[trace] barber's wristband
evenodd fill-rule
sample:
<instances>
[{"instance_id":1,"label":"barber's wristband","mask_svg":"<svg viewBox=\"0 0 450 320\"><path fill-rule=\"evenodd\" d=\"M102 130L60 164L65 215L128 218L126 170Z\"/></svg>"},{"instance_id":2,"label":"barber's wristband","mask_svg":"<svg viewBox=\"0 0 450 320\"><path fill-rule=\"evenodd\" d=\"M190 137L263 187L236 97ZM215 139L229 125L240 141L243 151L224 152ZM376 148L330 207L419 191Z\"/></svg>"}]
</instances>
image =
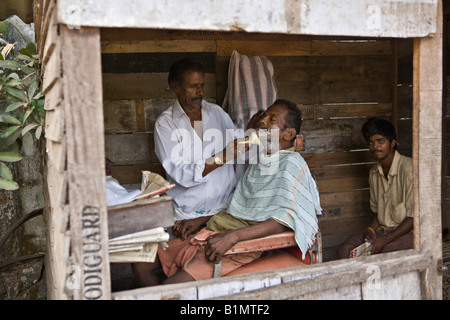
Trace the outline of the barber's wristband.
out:
<instances>
[{"instance_id":1,"label":"barber's wristband","mask_svg":"<svg viewBox=\"0 0 450 320\"><path fill-rule=\"evenodd\" d=\"M214 158L214 163L219 167L223 166L223 161L219 156L215 155Z\"/></svg>"},{"instance_id":2,"label":"barber's wristband","mask_svg":"<svg viewBox=\"0 0 450 320\"><path fill-rule=\"evenodd\" d=\"M371 231L374 236L376 233L373 228L369 227L366 228L366 229Z\"/></svg>"}]
</instances>

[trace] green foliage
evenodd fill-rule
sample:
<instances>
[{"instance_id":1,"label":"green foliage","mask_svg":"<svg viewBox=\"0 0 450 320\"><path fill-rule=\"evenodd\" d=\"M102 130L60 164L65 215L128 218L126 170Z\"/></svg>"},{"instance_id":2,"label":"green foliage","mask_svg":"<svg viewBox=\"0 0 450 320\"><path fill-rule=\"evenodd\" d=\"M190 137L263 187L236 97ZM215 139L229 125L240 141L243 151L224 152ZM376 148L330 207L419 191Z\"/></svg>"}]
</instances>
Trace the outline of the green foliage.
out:
<instances>
[{"instance_id":1,"label":"green foliage","mask_svg":"<svg viewBox=\"0 0 450 320\"><path fill-rule=\"evenodd\" d=\"M26 156L31 156L34 151L35 140L44 139L43 131L44 125L44 96L40 89L40 72L39 57L35 46L32 42L16 53L14 45L0 38L0 189L15 190L20 187L13 179L12 172L4 162L14 162L19 161L24 157L16 151L22 147ZM0 20L0 33L6 36L9 31L8 23Z\"/></svg>"}]
</instances>

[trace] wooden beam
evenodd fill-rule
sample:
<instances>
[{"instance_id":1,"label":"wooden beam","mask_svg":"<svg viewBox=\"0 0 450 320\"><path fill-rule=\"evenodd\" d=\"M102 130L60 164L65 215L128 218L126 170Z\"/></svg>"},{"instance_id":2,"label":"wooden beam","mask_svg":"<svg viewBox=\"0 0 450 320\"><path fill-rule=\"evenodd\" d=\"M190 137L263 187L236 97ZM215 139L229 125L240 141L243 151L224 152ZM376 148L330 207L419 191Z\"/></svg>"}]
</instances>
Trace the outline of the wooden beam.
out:
<instances>
[{"instance_id":1,"label":"wooden beam","mask_svg":"<svg viewBox=\"0 0 450 320\"><path fill-rule=\"evenodd\" d=\"M379 255L369 256L350 260L340 260L317 265L313 265L239 275L179 284L151 287L119 292L112 294L114 300L180 299L178 300L212 299L279 300L288 299L299 299L303 295L323 292L327 290L336 290L343 287L357 285L357 290L361 290L361 285L365 285L374 280L378 281L391 276L422 270L427 267L427 261L429 257L418 253L413 250L407 250L383 254L383 260ZM373 279L373 270L374 265L381 271L377 279ZM323 295L321 299L327 299L327 295Z\"/></svg>"},{"instance_id":2,"label":"wooden beam","mask_svg":"<svg viewBox=\"0 0 450 320\"><path fill-rule=\"evenodd\" d=\"M413 58L413 155L414 177L414 189L415 245L422 253L430 255L430 265L423 273L422 281L424 298L442 300L442 276L438 275L437 264L442 257L441 202L442 131L442 7L442 1L439 1L438 24L438 30L434 37L414 39Z\"/></svg>"},{"instance_id":3,"label":"wooden beam","mask_svg":"<svg viewBox=\"0 0 450 320\"><path fill-rule=\"evenodd\" d=\"M216 52L216 46L215 41L199 40L201 41L191 40L185 41L187 40L174 41L170 40L166 41L162 40L158 40L150 41L152 40L142 41L131 40L129 41L102 41L101 45L102 47L102 53L142 53L153 52L157 53L180 52Z\"/></svg>"},{"instance_id":4,"label":"wooden beam","mask_svg":"<svg viewBox=\"0 0 450 320\"><path fill-rule=\"evenodd\" d=\"M110 299L111 295L108 250L108 235L105 176L105 159L101 62L100 31L96 28L68 29L65 25L60 25L63 63L64 103L66 119L68 187L69 198L71 247L72 261L75 267L78 284L73 290L74 299L86 300L91 299Z\"/></svg>"},{"instance_id":5,"label":"wooden beam","mask_svg":"<svg viewBox=\"0 0 450 320\"><path fill-rule=\"evenodd\" d=\"M134 0L127 2L120 0L77 0L58 0L58 22L74 26L167 29L223 31L238 31L253 32L345 36L384 37L423 37L434 33L436 29L436 1L424 0L407 1L389 0L349 0L345 1L291 0L282 1L264 0L230 1L213 0L201 2L201 9L189 1L172 0L163 1Z\"/></svg>"},{"instance_id":6,"label":"wooden beam","mask_svg":"<svg viewBox=\"0 0 450 320\"><path fill-rule=\"evenodd\" d=\"M316 105L298 105L298 107L302 113L302 119L338 118L359 117L367 117L367 118L376 116L381 117L387 117L391 115L392 107L390 103L349 103L347 104L338 104Z\"/></svg>"},{"instance_id":7,"label":"wooden beam","mask_svg":"<svg viewBox=\"0 0 450 320\"><path fill-rule=\"evenodd\" d=\"M250 55L278 56L332 56L355 55L386 55L391 54L391 45L390 41L309 41L259 41L217 40L217 56L230 56L235 49L241 54Z\"/></svg>"}]
</instances>

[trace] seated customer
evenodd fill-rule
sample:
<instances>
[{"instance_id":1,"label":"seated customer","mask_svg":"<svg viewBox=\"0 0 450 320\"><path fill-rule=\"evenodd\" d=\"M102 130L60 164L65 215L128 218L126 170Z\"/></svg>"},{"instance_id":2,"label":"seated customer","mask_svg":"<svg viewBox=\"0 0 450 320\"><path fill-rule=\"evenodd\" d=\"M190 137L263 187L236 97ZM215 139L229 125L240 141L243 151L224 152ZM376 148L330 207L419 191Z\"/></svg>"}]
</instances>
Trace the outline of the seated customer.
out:
<instances>
[{"instance_id":1,"label":"seated customer","mask_svg":"<svg viewBox=\"0 0 450 320\"><path fill-rule=\"evenodd\" d=\"M348 258L351 250L367 241L372 244L371 254L383 253L414 248L413 222L413 172L412 159L402 155L397 151L397 140L395 128L389 121L377 118L371 118L362 126L362 133L369 146L369 150L373 158L378 163L369 171L370 199L370 209L374 214L371 223L366 229L352 236L338 248L338 255L339 259Z\"/></svg>"},{"instance_id":2,"label":"seated customer","mask_svg":"<svg viewBox=\"0 0 450 320\"><path fill-rule=\"evenodd\" d=\"M301 113L294 103L279 99L260 116L256 126L267 154L260 153L258 163L251 164L237 186L228 209L217 214L209 219L204 229L194 235L183 235L179 238L169 241L169 247L166 251L159 249L158 254L159 260L167 277L163 282L165 284L207 279L213 277L214 262L222 261L222 276L227 274L259 258L262 252L248 253L223 257L224 253L240 241L253 239L279 233L291 228L295 233L296 241L304 256L308 248L313 244L318 228L317 216L321 211L317 188L306 163L298 152L290 151L301 124ZM133 265L133 270L140 285L145 286L159 284L158 279L152 271L161 266L156 262L151 264L141 263ZM196 240L208 238L205 246L200 245Z\"/></svg>"}]
</instances>

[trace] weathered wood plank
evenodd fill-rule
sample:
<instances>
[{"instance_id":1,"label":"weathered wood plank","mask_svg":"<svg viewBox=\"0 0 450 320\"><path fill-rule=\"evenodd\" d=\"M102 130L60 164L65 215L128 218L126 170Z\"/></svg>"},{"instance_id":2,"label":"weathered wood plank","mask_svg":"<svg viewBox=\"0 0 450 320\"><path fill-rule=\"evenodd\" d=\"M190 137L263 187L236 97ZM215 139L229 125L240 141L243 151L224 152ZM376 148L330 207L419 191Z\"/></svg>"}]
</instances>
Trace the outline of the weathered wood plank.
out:
<instances>
[{"instance_id":1,"label":"weathered wood plank","mask_svg":"<svg viewBox=\"0 0 450 320\"><path fill-rule=\"evenodd\" d=\"M366 211L364 215L357 217L344 218L336 220L321 220L320 225L322 232L323 236L332 235L336 235L342 233L355 233L359 232L365 228L369 224L373 217L373 215ZM327 247L337 245L335 244L331 245L327 244Z\"/></svg>"},{"instance_id":2,"label":"weathered wood plank","mask_svg":"<svg viewBox=\"0 0 450 320\"><path fill-rule=\"evenodd\" d=\"M319 221L336 220L345 219L355 217L366 216L371 214L369 204L368 202L360 202L358 203L354 203L344 204L339 206L332 203L321 203L323 214ZM341 230L335 229L336 233Z\"/></svg>"},{"instance_id":3,"label":"weathered wood plank","mask_svg":"<svg viewBox=\"0 0 450 320\"><path fill-rule=\"evenodd\" d=\"M367 145L361 133L361 128L366 119L364 118L353 118L351 119L317 119L306 120L302 122L301 131L304 133L306 141L306 151L312 153L322 153L341 152L364 149Z\"/></svg>"},{"instance_id":4,"label":"weathered wood plank","mask_svg":"<svg viewBox=\"0 0 450 320\"><path fill-rule=\"evenodd\" d=\"M313 269L308 266L277 272L282 274L282 284L266 288L262 288L256 291L251 291L225 297L220 297L220 299L250 299L254 300L273 299L283 300L314 292L322 292L327 290L365 283L369 281L380 281L384 278L394 275L407 273L418 270L423 270L426 266L428 256L418 254L411 250L385 254L385 259L381 260L376 256L372 256L351 260L342 260L323 264ZM383 272L374 275L373 272L375 267ZM328 298L324 295L323 300ZM312 270L307 272L307 268Z\"/></svg>"},{"instance_id":5,"label":"weathered wood plank","mask_svg":"<svg viewBox=\"0 0 450 320\"><path fill-rule=\"evenodd\" d=\"M391 75L391 55L335 56L266 56L273 64L275 82L277 86L277 97L286 98L300 105L327 105L352 104L365 104L369 103L390 104L392 86ZM217 99L220 104L223 100L228 84L228 74L229 58L217 56L216 63ZM387 105L381 105L383 114ZM329 42L324 44L333 44Z\"/></svg>"},{"instance_id":6,"label":"weathered wood plank","mask_svg":"<svg viewBox=\"0 0 450 320\"><path fill-rule=\"evenodd\" d=\"M436 2L424 0L408 2L378 0L366 1L356 0L335 2L306 0L298 1L249 0L244 2L234 1L230 2L216 1L204 2L200 11L189 2L171 1L158 2L142 0L135 0L126 4L120 0L99 0L94 2L87 0L80 0L75 4L70 0L59 0L58 5L58 22L74 26L116 27L139 28L172 29L221 30L225 31L240 30L248 32L262 32L304 34L384 37L416 37L425 36L436 32ZM409 19L413 15L417 19Z\"/></svg>"},{"instance_id":7,"label":"weathered wood plank","mask_svg":"<svg viewBox=\"0 0 450 320\"><path fill-rule=\"evenodd\" d=\"M103 105L105 133L118 133L133 132L137 131L137 123L135 105L135 100L105 100Z\"/></svg>"},{"instance_id":8,"label":"weathered wood plank","mask_svg":"<svg viewBox=\"0 0 450 320\"><path fill-rule=\"evenodd\" d=\"M368 103L366 104L356 103L354 104L342 104L308 105L298 105L298 107L302 113L302 119L334 118L365 117L369 118L375 116L386 117L390 116L392 111L390 103Z\"/></svg>"},{"instance_id":9,"label":"weathered wood plank","mask_svg":"<svg viewBox=\"0 0 450 320\"><path fill-rule=\"evenodd\" d=\"M45 66L47 62L59 40L58 29L56 14L51 14L50 19L50 21L46 22L49 24L47 28L48 28L47 34L46 35L44 47L42 52L41 61L41 65Z\"/></svg>"},{"instance_id":10,"label":"weathered wood plank","mask_svg":"<svg viewBox=\"0 0 450 320\"><path fill-rule=\"evenodd\" d=\"M228 299L251 300L279 300L290 299L304 295L322 292L333 289L356 285L369 281L377 280L397 274L401 274L426 268L429 257L412 250L408 250L384 254L382 259L378 256L369 256L351 260L341 260L315 265L261 272L234 276L173 285L167 285L113 293L111 297L115 300L166 299ZM379 267L382 273L376 275L372 274L373 266ZM200 297L199 292L209 293ZM324 294L321 299L328 299Z\"/></svg>"},{"instance_id":11,"label":"weathered wood plank","mask_svg":"<svg viewBox=\"0 0 450 320\"><path fill-rule=\"evenodd\" d=\"M321 193L320 195L321 203L328 204L333 203L337 206L348 204L357 203L368 203L369 199L369 190L355 190L351 191L342 192L328 193Z\"/></svg>"},{"instance_id":12,"label":"weathered wood plank","mask_svg":"<svg viewBox=\"0 0 450 320\"><path fill-rule=\"evenodd\" d=\"M61 81L56 81L54 85L48 90L47 91L45 95L45 103L44 108L46 111L50 111L57 107L61 105L62 99L62 86Z\"/></svg>"},{"instance_id":13,"label":"weathered wood plank","mask_svg":"<svg viewBox=\"0 0 450 320\"><path fill-rule=\"evenodd\" d=\"M53 15L57 15L56 5L56 1L43 1L42 8L42 16L40 28L40 34L38 46L39 53L40 57L43 57L43 53L45 46L46 41L49 28L55 27L51 24L52 19L53 21L52 23L57 23L58 20L53 20Z\"/></svg>"},{"instance_id":14,"label":"weathered wood plank","mask_svg":"<svg viewBox=\"0 0 450 320\"><path fill-rule=\"evenodd\" d=\"M45 137L50 140L57 142L60 142L64 134L65 124L65 113L63 107L57 107L52 110L47 110L45 120Z\"/></svg>"},{"instance_id":15,"label":"weathered wood plank","mask_svg":"<svg viewBox=\"0 0 450 320\"><path fill-rule=\"evenodd\" d=\"M363 300L420 300L422 297L419 272L415 271L405 273L397 274L379 279L378 281L373 280L362 283L361 290ZM372 275L377 275L378 272L381 276L381 268L374 266L371 271Z\"/></svg>"},{"instance_id":16,"label":"weathered wood plank","mask_svg":"<svg viewBox=\"0 0 450 320\"><path fill-rule=\"evenodd\" d=\"M54 164L54 169L62 173L66 170L65 166L66 162L66 142L65 135L61 141L62 142L56 142L51 140L47 140L46 144L47 154L49 155L48 160L50 162Z\"/></svg>"},{"instance_id":17,"label":"weathered wood plank","mask_svg":"<svg viewBox=\"0 0 450 320\"><path fill-rule=\"evenodd\" d=\"M135 133L131 134L107 134L105 137L105 153L106 157L113 161L115 165L124 165L132 163L135 164L143 164L151 162L151 146L153 146L153 135L148 133Z\"/></svg>"},{"instance_id":18,"label":"weathered wood plank","mask_svg":"<svg viewBox=\"0 0 450 320\"><path fill-rule=\"evenodd\" d=\"M357 177L365 177L366 180L368 180L369 170L373 167L374 163L360 163L354 162L356 163L352 163L336 166L331 165L322 167L315 167L311 169L313 173L316 180L322 180L342 178Z\"/></svg>"},{"instance_id":19,"label":"weathered wood plank","mask_svg":"<svg viewBox=\"0 0 450 320\"><path fill-rule=\"evenodd\" d=\"M115 100L126 99L155 99L159 98L164 99L174 99L175 95L170 88L167 79L168 74L145 73L135 74L111 74L103 74L103 94L105 99ZM210 98L215 98L216 94L215 79L215 74L205 74L205 97ZM147 85L151 82L151 86Z\"/></svg>"},{"instance_id":20,"label":"weathered wood plank","mask_svg":"<svg viewBox=\"0 0 450 320\"><path fill-rule=\"evenodd\" d=\"M369 187L368 178L367 176L355 176L350 177L340 178L321 180L317 180L317 184L319 189L321 193L340 192L345 191L349 191L359 189L364 189Z\"/></svg>"},{"instance_id":21,"label":"weathered wood plank","mask_svg":"<svg viewBox=\"0 0 450 320\"><path fill-rule=\"evenodd\" d=\"M242 54L258 56L258 55L271 56L318 56L371 55L386 55L391 54L391 45L390 41L361 41L357 42L347 41L294 41L240 41L236 40L232 41L217 40L217 56L231 56L232 52L235 50Z\"/></svg>"},{"instance_id":22,"label":"weathered wood plank","mask_svg":"<svg viewBox=\"0 0 450 320\"><path fill-rule=\"evenodd\" d=\"M146 41L130 40L128 41L102 41L101 45L102 53L136 53L159 52L167 53L174 52L216 52L216 41L200 40L188 40L190 41L182 40L178 41L164 40L148 40Z\"/></svg>"},{"instance_id":23,"label":"weathered wood plank","mask_svg":"<svg viewBox=\"0 0 450 320\"><path fill-rule=\"evenodd\" d=\"M357 151L344 152L314 153L306 153L301 155L305 160L310 168L325 166L330 166L337 165L358 163L360 164L369 162L374 163L372 158L367 150L361 150Z\"/></svg>"},{"instance_id":24,"label":"weathered wood plank","mask_svg":"<svg viewBox=\"0 0 450 320\"><path fill-rule=\"evenodd\" d=\"M70 218L71 252L74 265L78 267L78 285L73 291L74 299L110 299L110 281L108 251L108 233L105 185L105 166L103 116L103 109L101 69L100 38L99 29L74 29L70 30L65 26L61 26L62 50L64 77L64 105L66 113L66 135L71 138L67 140L67 151Z\"/></svg>"},{"instance_id":25,"label":"weathered wood plank","mask_svg":"<svg viewBox=\"0 0 450 320\"><path fill-rule=\"evenodd\" d=\"M64 173L60 172L55 166L53 161L48 161L46 165L46 186L48 191L47 208L44 213L46 224L47 251L45 257L46 268L45 269L46 275L47 291L48 299L63 300L69 298L64 289L66 285L66 280L67 264L63 261L65 237L64 231L60 231L61 222L63 215L63 207L60 207L61 181L62 183ZM49 149L48 154L49 159L54 159L55 155L52 149Z\"/></svg>"},{"instance_id":26,"label":"weathered wood plank","mask_svg":"<svg viewBox=\"0 0 450 320\"><path fill-rule=\"evenodd\" d=\"M172 226L174 221L173 216L173 211L172 198L168 196L163 196L158 198L136 201L125 204L108 207L108 230L109 238L113 238L124 235L158 227L168 228Z\"/></svg>"},{"instance_id":27,"label":"weathered wood plank","mask_svg":"<svg viewBox=\"0 0 450 320\"><path fill-rule=\"evenodd\" d=\"M168 73L171 65L177 61L185 58L189 58L202 62L205 73L216 74L215 65L215 60L216 56L215 52L192 52L186 53L170 52L166 53L162 52L160 53L120 53L116 54L106 53L102 53L102 69L103 73L111 73L118 74L123 73L127 74L138 73Z\"/></svg>"},{"instance_id":28,"label":"weathered wood plank","mask_svg":"<svg viewBox=\"0 0 450 320\"><path fill-rule=\"evenodd\" d=\"M438 273L436 266L438 260L442 258L442 242L435 239L441 239L441 194L442 142L442 42L443 33L442 1L437 1L439 4L437 33L434 37L415 39L413 53L413 151L414 187L415 247L431 257L429 266L422 276L423 295L427 299L442 299L442 278Z\"/></svg>"},{"instance_id":29,"label":"weathered wood plank","mask_svg":"<svg viewBox=\"0 0 450 320\"><path fill-rule=\"evenodd\" d=\"M262 40L266 41L270 40L285 41L320 40L360 40L359 37L320 36L301 35L295 34L250 33L238 31L221 31L199 30L164 29L152 29L130 28L101 28L101 35L102 41L106 41L153 40L228 40L243 40L247 41ZM378 40L380 39L374 38L371 40Z\"/></svg>"},{"instance_id":30,"label":"weathered wood plank","mask_svg":"<svg viewBox=\"0 0 450 320\"><path fill-rule=\"evenodd\" d=\"M42 93L47 94L51 88L55 85L56 82L60 81L61 71L61 59L60 52L61 46L59 41L54 48L52 53L48 59L48 61L42 71L43 77L42 87L44 92Z\"/></svg>"}]
</instances>

